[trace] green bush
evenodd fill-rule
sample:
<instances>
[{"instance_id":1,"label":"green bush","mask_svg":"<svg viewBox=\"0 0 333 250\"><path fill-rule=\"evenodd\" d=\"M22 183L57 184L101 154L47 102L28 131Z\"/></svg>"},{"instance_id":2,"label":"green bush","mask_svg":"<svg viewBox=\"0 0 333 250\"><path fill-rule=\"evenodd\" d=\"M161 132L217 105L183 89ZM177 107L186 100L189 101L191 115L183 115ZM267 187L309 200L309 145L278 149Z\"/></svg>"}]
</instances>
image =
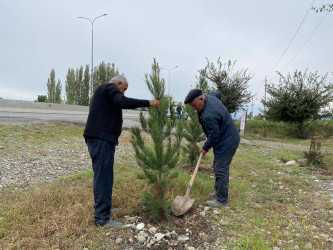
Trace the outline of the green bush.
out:
<instances>
[{"instance_id":1,"label":"green bush","mask_svg":"<svg viewBox=\"0 0 333 250\"><path fill-rule=\"evenodd\" d=\"M266 133L275 136L283 136L297 138L298 136L298 130L294 124L287 123L283 122L276 122L265 120L247 120L246 127L246 132L250 133L263 135L266 128ZM312 123L308 123L305 133L306 135L311 136L313 132L317 135L320 136L328 137L333 135L333 120L320 120ZM240 123L237 119L235 123L239 130Z\"/></svg>"}]
</instances>

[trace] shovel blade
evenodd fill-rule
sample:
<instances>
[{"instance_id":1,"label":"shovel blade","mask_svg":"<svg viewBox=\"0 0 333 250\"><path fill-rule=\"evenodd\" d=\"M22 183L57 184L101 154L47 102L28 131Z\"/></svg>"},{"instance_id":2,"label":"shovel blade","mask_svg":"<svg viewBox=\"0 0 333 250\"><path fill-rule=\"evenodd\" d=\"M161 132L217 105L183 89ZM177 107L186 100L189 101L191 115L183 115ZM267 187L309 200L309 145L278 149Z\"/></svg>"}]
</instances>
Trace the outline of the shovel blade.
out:
<instances>
[{"instance_id":1,"label":"shovel blade","mask_svg":"<svg viewBox=\"0 0 333 250\"><path fill-rule=\"evenodd\" d=\"M179 216L185 214L192 206L195 200L194 198L190 198L189 196L182 196L178 195L175 199L172 205L172 211L175 216Z\"/></svg>"}]
</instances>

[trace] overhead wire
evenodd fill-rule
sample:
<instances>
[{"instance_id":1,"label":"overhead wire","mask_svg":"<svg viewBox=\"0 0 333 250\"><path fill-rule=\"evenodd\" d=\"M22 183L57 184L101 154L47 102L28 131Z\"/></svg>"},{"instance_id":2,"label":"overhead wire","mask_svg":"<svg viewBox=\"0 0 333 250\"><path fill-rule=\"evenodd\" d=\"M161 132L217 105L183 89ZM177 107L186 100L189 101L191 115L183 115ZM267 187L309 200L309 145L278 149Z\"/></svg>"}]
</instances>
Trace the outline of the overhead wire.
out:
<instances>
[{"instance_id":1,"label":"overhead wire","mask_svg":"<svg viewBox=\"0 0 333 250\"><path fill-rule=\"evenodd\" d=\"M298 33L303 24L310 12L312 7L316 1L317 0L313 0L311 4L310 3L310 8L308 8L308 9L300 24L297 29L292 38L290 41L282 54L275 65L267 76L268 78L271 74L275 69L278 65L288 49L296 36Z\"/></svg>"},{"instance_id":2,"label":"overhead wire","mask_svg":"<svg viewBox=\"0 0 333 250\"><path fill-rule=\"evenodd\" d=\"M307 39L303 44L296 54L294 56L288 63L281 71L284 71L291 63L298 55L302 50L308 42L319 27L327 15L329 13L326 13L318 24L312 32Z\"/></svg>"}]
</instances>

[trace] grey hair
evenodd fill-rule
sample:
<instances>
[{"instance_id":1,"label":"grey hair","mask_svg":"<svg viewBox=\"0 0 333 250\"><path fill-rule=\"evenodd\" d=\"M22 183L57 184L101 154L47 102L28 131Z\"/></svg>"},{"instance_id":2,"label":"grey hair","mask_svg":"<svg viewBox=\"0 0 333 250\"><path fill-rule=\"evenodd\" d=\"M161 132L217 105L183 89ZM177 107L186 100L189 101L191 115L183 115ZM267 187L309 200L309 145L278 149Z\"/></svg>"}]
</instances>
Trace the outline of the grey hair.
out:
<instances>
[{"instance_id":1,"label":"grey hair","mask_svg":"<svg viewBox=\"0 0 333 250\"><path fill-rule=\"evenodd\" d=\"M116 75L118 76L114 76L111 80L110 83L115 83L119 82L126 83L124 82L128 83L126 77L123 75Z\"/></svg>"}]
</instances>

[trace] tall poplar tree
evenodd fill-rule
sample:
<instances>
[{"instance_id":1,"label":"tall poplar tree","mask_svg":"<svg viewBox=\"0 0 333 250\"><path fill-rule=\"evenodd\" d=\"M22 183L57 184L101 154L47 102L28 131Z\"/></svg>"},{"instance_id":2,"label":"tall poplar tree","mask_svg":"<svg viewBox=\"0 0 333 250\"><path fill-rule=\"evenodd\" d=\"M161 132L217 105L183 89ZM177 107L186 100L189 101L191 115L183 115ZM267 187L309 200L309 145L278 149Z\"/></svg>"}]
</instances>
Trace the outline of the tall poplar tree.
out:
<instances>
[{"instance_id":1,"label":"tall poplar tree","mask_svg":"<svg viewBox=\"0 0 333 250\"><path fill-rule=\"evenodd\" d=\"M94 80L93 78L94 86L94 90L95 92L96 88L102 84L107 83L115 76L120 74L117 68L116 69L114 64L107 63L107 65L103 60L98 67L97 65L94 69Z\"/></svg>"},{"instance_id":2,"label":"tall poplar tree","mask_svg":"<svg viewBox=\"0 0 333 250\"><path fill-rule=\"evenodd\" d=\"M143 139L140 128L136 127L131 129L132 137L131 142L133 146L138 164L142 168L142 173L138 175L138 178L147 179L150 186L150 190L142 194L142 200L145 207L151 214L152 217L156 220L166 219L171 210L171 204L167 199L166 195L167 189L171 179L175 178L177 175L174 170L178 161L183 128L181 121L177 121L173 115L171 119L167 119L168 105L168 100L165 96L165 80L160 78L160 67L154 58L151 75L146 74L145 79L147 86L154 98L160 100L161 104L157 107L153 108L149 108L149 117L145 118L140 112L140 121L142 130L150 136L153 142L151 146Z\"/></svg>"},{"instance_id":3,"label":"tall poplar tree","mask_svg":"<svg viewBox=\"0 0 333 250\"><path fill-rule=\"evenodd\" d=\"M76 69L75 78L75 89L74 87L75 103L73 104L80 105L81 105L82 101L81 102L82 97L83 79L83 66L79 66L81 67Z\"/></svg>"},{"instance_id":4,"label":"tall poplar tree","mask_svg":"<svg viewBox=\"0 0 333 250\"><path fill-rule=\"evenodd\" d=\"M89 105L89 96L90 84L90 80L89 65L86 65L86 67L84 73L83 82L81 90L81 103L78 104L82 105L87 106Z\"/></svg>"},{"instance_id":5,"label":"tall poplar tree","mask_svg":"<svg viewBox=\"0 0 333 250\"><path fill-rule=\"evenodd\" d=\"M48 102L59 103L61 103L61 88L62 88L60 80L58 78L58 82L56 85L56 78L55 71L53 68L50 73L50 77L48 78L47 85L48 92L47 99L48 97Z\"/></svg>"},{"instance_id":6,"label":"tall poplar tree","mask_svg":"<svg viewBox=\"0 0 333 250\"><path fill-rule=\"evenodd\" d=\"M67 74L66 79L66 83L65 88L67 99L67 104L75 104L75 72L73 68L69 68Z\"/></svg>"},{"instance_id":7,"label":"tall poplar tree","mask_svg":"<svg viewBox=\"0 0 333 250\"><path fill-rule=\"evenodd\" d=\"M62 102L61 93L62 87L60 79L58 79L58 81L56 85L55 90L54 101L52 102L56 103L60 103Z\"/></svg>"}]
</instances>

